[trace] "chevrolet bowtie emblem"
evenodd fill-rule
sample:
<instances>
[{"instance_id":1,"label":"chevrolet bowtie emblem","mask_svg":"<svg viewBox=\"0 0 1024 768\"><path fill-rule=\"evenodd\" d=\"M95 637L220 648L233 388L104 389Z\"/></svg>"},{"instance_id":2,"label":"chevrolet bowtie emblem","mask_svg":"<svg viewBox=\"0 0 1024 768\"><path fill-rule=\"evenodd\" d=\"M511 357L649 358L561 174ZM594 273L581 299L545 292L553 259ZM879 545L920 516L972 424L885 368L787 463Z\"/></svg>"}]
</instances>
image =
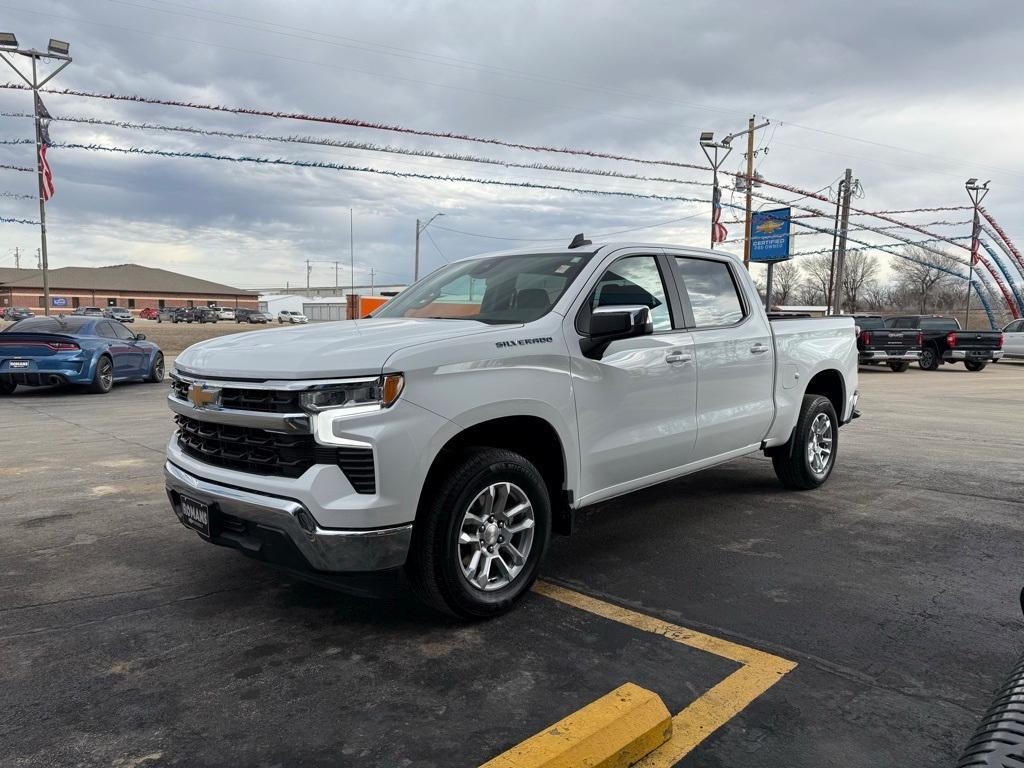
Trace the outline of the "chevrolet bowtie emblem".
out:
<instances>
[{"instance_id":1,"label":"chevrolet bowtie emblem","mask_svg":"<svg viewBox=\"0 0 1024 768\"><path fill-rule=\"evenodd\" d=\"M216 388L208 388L203 385L197 383L191 385L188 391L188 399L195 408L204 408L210 406L214 406L219 404L221 390Z\"/></svg>"}]
</instances>

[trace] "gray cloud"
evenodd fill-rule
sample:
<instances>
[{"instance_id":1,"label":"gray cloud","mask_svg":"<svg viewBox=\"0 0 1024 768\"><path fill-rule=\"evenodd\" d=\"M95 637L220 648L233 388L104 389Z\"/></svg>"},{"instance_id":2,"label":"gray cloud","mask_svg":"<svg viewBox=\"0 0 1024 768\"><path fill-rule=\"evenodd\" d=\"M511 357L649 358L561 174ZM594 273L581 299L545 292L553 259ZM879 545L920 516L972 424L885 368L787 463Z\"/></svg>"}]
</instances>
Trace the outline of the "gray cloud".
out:
<instances>
[{"instance_id":1,"label":"gray cloud","mask_svg":"<svg viewBox=\"0 0 1024 768\"><path fill-rule=\"evenodd\" d=\"M738 130L750 111L770 115L774 124L760 138L770 149L758 162L764 175L816 190L830 183L850 164L867 189L866 208L962 203L965 177L994 178L989 206L1012 234L1024 234L1024 212L1015 204L1024 176L1014 128L1022 119L1020 36L1024 21L1021 3L791 2L784 4L541 2L496 5L463 0L429 3L246 3L142 0L70 2L13 0L3 5L8 24L24 43L42 45L49 36L69 38L76 60L55 86L345 116L553 145L576 145L644 156L703 162L694 137L700 129ZM444 227L514 238L570 238L576 231L608 232L699 214L693 219L637 233L640 239L706 244L709 213L705 206L384 178L338 171L256 167L204 160L164 159L54 150L51 156L59 189L48 211L54 264L140 261L242 285L305 282L304 259L348 261L348 207L355 208L357 277L364 280L371 266L393 280L411 273L413 220L445 210ZM388 169L706 197L707 188L634 182L343 150L54 123L53 140L356 164ZM277 134L299 133L547 162L570 162L563 158L315 124L55 96L46 97L51 113ZM425 265L518 243L469 237L437 228L422 246ZM34 252L37 236L33 228L6 224L0 258L15 245ZM28 110L30 100L22 92L0 92L0 109ZM2 215L35 217L32 202L3 199ZM31 147L2 147L0 162L31 163ZM5 137L27 136L28 121L5 117ZM31 191L32 181L6 172L3 190ZM909 152L807 130L802 125L914 150ZM574 159L572 163L637 172L638 167ZM318 263L314 280L333 281L333 267ZM656 174L695 178L700 172L658 168ZM805 237L800 249L828 245L828 238Z\"/></svg>"}]
</instances>

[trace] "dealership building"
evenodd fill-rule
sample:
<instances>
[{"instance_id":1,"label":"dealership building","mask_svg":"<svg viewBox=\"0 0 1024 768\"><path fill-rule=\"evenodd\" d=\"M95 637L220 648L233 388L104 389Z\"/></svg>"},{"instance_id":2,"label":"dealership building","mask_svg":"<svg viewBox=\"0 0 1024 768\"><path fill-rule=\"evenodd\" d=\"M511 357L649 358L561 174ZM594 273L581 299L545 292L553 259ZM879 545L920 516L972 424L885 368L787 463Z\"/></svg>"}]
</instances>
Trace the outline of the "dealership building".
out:
<instances>
[{"instance_id":1,"label":"dealership building","mask_svg":"<svg viewBox=\"0 0 1024 768\"><path fill-rule=\"evenodd\" d=\"M137 312L145 308L213 306L257 309L257 293L166 270L133 264L102 267L66 267L49 270L50 312L72 312L80 306L119 306ZM8 307L26 307L41 315L44 305L42 271L33 269L0 268L0 311Z\"/></svg>"}]
</instances>

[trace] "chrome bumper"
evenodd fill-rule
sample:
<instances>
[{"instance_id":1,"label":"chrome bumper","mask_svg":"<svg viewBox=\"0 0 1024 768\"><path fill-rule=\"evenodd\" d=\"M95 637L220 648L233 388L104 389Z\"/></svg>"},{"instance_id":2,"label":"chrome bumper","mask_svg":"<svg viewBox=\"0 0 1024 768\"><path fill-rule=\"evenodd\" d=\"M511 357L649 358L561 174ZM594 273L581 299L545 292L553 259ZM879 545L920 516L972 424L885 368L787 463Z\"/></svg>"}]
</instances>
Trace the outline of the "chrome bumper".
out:
<instances>
[{"instance_id":1,"label":"chrome bumper","mask_svg":"<svg viewBox=\"0 0 1024 768\"><path fill-rule=\"evenodd\" d=\"M167 492L176 515L182 519L180 496L185 496L209 505L219 511L253 523L283 532L294 544L313 570L331 572L368 572L392 569L404 565L412 538L412 524L376 529L325 529L318 526L310 512L299 502L283 498L258 494L206 481L167 461L164 470Z\"/></svg>"},{"instance_id":2,"label":"chrome bumper","mask_svg":"<svg viewBox=\"0 0 1024 768\"><path fill-rule=\"evenodd\" d=\"M947 360L976 360L980 361L997 360L1002 358L1004 354L1003 350L994 350L986 351L981 354L970 354L965 350L952 350L944 353L943 357Z\"/></svg>"},{"instance_id":3,"label":"chrome bumper","mask_svg":"<svg viewBox=\"0 0 1024 768\"><path fill-rule=\"evenodd\" d=\"M909 351L897 353L892 353L885 351L878 351L872 350L859 353L860 362L871 361L916 361L920 359L920 350Z\"/></svg>"}]
</instances>

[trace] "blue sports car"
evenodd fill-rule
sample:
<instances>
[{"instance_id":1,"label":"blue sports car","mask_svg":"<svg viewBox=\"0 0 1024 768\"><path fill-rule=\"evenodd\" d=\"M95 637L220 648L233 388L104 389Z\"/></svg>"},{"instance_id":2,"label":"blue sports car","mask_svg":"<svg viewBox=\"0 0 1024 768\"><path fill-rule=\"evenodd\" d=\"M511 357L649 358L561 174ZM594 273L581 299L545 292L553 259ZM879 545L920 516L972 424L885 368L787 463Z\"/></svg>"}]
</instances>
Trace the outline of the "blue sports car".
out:
<instances>
[{"instance_id":1,"label":"blue sports car","mask_svg":"<svg viewBox=\"0 0 1024 768\"><path fill-rule=\"evenodd\" d=\"M133 380L162 382L164 377L164 357L156 344L146 341L143 334L134 334L118 321L100 317L82 316L26 318L0 331L0 395L11 394L18 385L37 386L60 384L85 385L93 393L108 393L115 382Z\"/></svg>"}]
</instances>

